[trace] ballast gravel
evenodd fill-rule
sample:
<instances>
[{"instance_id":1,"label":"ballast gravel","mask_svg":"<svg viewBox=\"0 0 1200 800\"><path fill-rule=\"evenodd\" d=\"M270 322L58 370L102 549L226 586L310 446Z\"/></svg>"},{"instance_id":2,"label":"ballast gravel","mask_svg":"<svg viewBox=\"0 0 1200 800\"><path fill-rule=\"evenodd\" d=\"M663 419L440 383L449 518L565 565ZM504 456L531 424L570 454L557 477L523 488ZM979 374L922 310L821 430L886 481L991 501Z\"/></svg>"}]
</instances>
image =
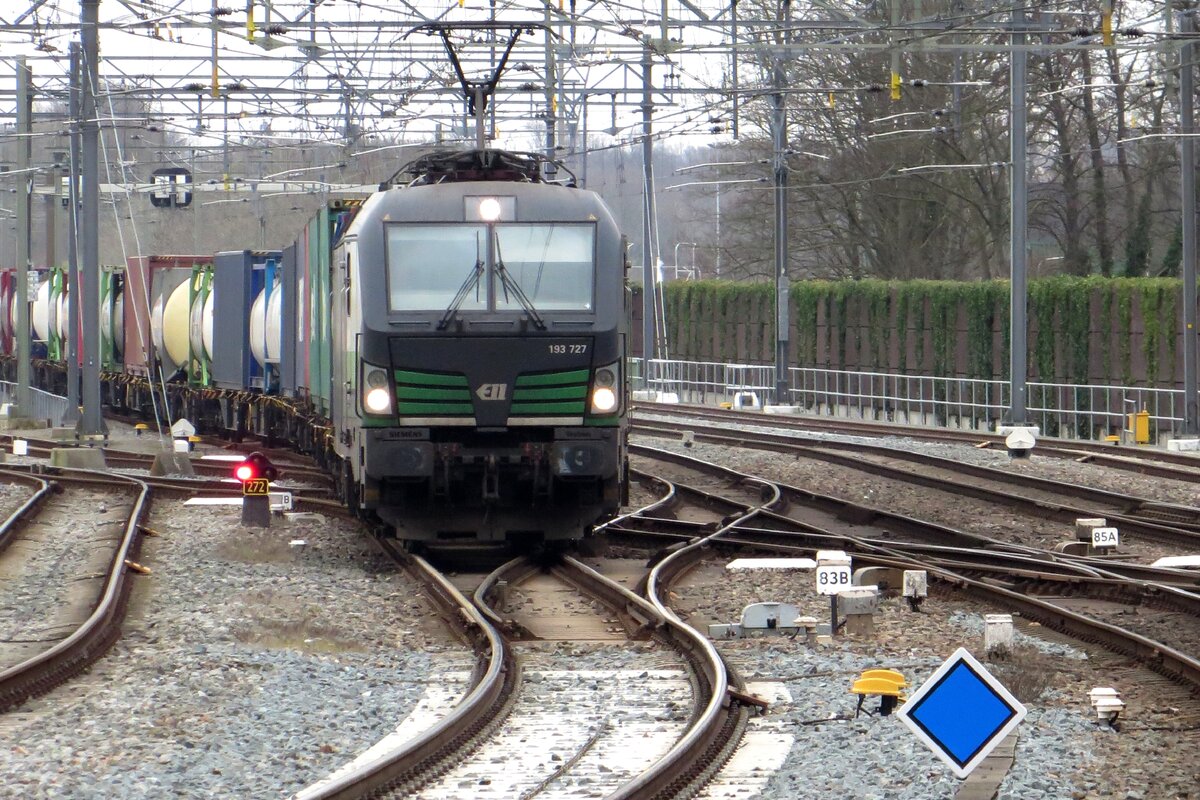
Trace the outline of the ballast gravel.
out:
<instances>
[{"instance_id":1,"label":"ballast gravel","mask_svg":"<svg viewBox=\"0 0 1200 800\"><path fill-rule=\"evenodd\" d=\"M319 516L274 523L268 531L240 527L237 508L184 507L177 501L162 499L147 525L160 535L146 538L141 559L153 572L139 581L122 639L86 675L0 719L0 798L281 798L326 774L390 731L411 711L440 671L470 669L464 649L440 629L406 577L397 573L369 548L357 524Z\"/></svg>"},{"instance_id":2,"label":"ballast gravel","mask_svg":"<svg viewBox=\"0 0 1200 800\"><path fill-rule=\"evenodd\" d=\"M187 508L162 500L148 525L161 535L147 539L141 559L154 571L139 578L124 638L88 674L0 719L0 798L282 798L333 770L399 725L434 687L454 686L471 661L416 595L413 586L370 549L357 525L335 518L301 517L260 532L239 527L236 508ZM850 683L863 669L887 665L901 670L917 686L959 645L978 646L985 608L932 601L921 615L888 600L871 643L842 638L821 646L780 637L719 643L744 678L788 696L759 721L788 743L766 777L704 798L924 800L954 797L959 781L893 717L855 716ZM1000 789L1000 800L1176 800L1198 797L1200 751L1194 731L1155 731L1132 722L1118 734L1091 721L1082 686L1048 681L1020 729L1016 762ZM726 574L718 566L677 588L676 606L694 626L734 621L746 603L769 600L798 602L821 620L829 609L792 575ZM1087 651L1023 636L1030 666L1087 663ZM575 647L567 651L569 670L602 671L631 665L608 648ZM561 679L528 681L522 703L563 704ZM1096 467L1046 459L1035 468L1087 484L1098 478ZM958 446L909 443L954 458L996 465L998 455ZM596 707L615 707L629 688L598 680ZM736 469L744 454L723 447L721 457ZM639 666L655 645L636 643ZM1141 478L1104 472L1124 484ZM661 668L670 668L674 657L662 650ZM461 798L475 797L472 786L462 786ZM580 785L577 797L596 796Z\"/></svg>"}]
</instances>

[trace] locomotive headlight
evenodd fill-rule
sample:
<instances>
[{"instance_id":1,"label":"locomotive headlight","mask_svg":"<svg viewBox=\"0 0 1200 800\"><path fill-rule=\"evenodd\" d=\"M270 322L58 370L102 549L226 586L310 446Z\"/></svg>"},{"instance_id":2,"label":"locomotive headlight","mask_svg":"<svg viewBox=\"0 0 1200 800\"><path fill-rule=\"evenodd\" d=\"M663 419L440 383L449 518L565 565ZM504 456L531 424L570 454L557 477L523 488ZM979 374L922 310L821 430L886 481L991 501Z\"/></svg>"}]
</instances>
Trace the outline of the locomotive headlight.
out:
<instances>
[{"instance_id":1,"label":"locomotive headlight","mask_svg":"<svg viewBox=\"0 0 1200 800\"><path fill-rule=\"evenodd\" d=\"M362 385L364 393L362 397L363 407L367 413L376 414L386 414L392 410L392 398L387 370L364 362L362 366Z\"/></svg>"},{"instance_id":2,"label":"locomotive headlight","mask_svg":"<svg viewBox=\"0 0 1200 800\"><path fill-rule=\"evenodd\" d=\"M591 404L593 413L608 413L614 410L617 405L617 397L615 391L609 387L598 387L593 390Z\"/></svg>"},{"instance_id":3,"label":"locomotive headlight","mask_svg":"<svg viewBox=\"0 0 1200 800\"><path fill-rule=\"evenodd\" d=\"M364 404L368 411L377 414L387 413L391 408L391 397L387 388L381 387L369 389L364 398Z\"/></svg>"},{"instance_id":4,"label":"locomotive headlight","mask_svg":"<svg viewBox=\"0 0 1200 800\"><path fill-rule=\"evenodd\" d=\"M495 198L488 197L481 200L479 204L479 215L482 220L490 222L494 222L500 219L502 212L502 206L499 200Z\"/></svg>"},{"instance_id":5,"label":"locomotive headlight","mask_svg":"<svg viewBox=\"0 0 1200 800\"><path fill-rule=\"evenodd\" d=\"M592 414L610 414L618 409L620 402L618 391L619 364L610 364L596 369L593 374L590 408Z\"/></svg>"}]
</instances>

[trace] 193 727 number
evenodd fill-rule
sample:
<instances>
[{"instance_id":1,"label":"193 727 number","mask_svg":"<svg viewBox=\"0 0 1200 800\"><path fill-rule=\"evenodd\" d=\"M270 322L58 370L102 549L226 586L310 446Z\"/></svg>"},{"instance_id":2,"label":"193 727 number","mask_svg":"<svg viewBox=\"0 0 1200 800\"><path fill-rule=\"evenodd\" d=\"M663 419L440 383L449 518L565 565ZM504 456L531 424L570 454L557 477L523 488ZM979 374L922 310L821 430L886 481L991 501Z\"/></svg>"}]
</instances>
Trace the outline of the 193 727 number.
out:
<instances>
[{"instance_id":1,"label":"193 727 number","mask_svg":"<svg viewBox=\"0 0 1200 800\"><path fill-rule=\"evenodd\" d=\"M549 353L554 355L575 354L584 354L587 350L587 344L548 344Z\"/></svg>"}]
</instances>

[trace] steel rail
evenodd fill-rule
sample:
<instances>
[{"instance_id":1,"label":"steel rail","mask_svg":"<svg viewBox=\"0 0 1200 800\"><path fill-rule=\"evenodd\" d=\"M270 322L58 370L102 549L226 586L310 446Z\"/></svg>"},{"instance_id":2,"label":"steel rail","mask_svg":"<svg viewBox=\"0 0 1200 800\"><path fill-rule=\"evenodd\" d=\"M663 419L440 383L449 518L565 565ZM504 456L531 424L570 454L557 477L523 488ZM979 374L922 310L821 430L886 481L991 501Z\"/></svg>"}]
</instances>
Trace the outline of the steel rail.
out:
<instances>
[{"instance_id":1,"label":"steel rail","mask_svg":"<svg viewBox=\"0 0 1200 800\"><path fill-rule=\"evenodd\" d=\"M86 668L102 655L118 637L130 589L126 562L136 557L140 544L141 520L149 504L150 487L135 478L123 477L123 481L139 491L123 535L111 561L104 589L90 615L73 633L43 652L0 672L0 711L6 711L18 705L28 698L50 690ZM24 513L27 503L17 513Z\"/></svg>"},{"instance_id":2,"label":"steel rail","mask_svg":"<svg viewBox=\"0 0 1200 800\"><path fill-rule=\"evenodd\" d=\"M478 731L498 719L496 714L516 679L517 670L513 653L497 630L451 582L448 578L419 556L402 553L389 541L376 537L376 542L386 554L399 562L424 585L445 616L473 646L477 659L471 690L447 715L418 736L361 765L347 767L292 795L290 800L352 800L388 791L400 791L411 795L416 786L445 771L471 747Z\"/></svg>"},{"instance_id":3,"label":"steel rail","mask_svg":"<svg viewBox=\"0 0 1200 800\"><path fill-rule=\"evenodd\" d=\"M1200 509L1159 503L1136 497L977 466L964 464L948 459L876 445L847 442L800 442L792 436L745 431L734 434L697 430L697 426L682 423L656 424L635 424L631 430L648 435L680 435L684 429L691 431L697 441L732 445L752 449L791 453L802 452L816 459L894 480L949 491L989 502L1036 508L1041 516L1049 514L1062 521L1071 521L1076 518L1095 516L1099 513L1120 526L1123 532L1140 535L1157 541L1200 545L1200 532L1191 527L1172 525L1148 519L1130 510L1144 507L1149 510L1172 509L1177 514L1190 513L1200 520ZM1011 483L1045 492L1076 497L1088 501L1109 504L1113 509L1102 511L1016 495L943 477L925 475L872 461L865 461L837 452L843 450L861 452L938 467L1001 483Z\"/></svg>"},{"instance_id":4,"label":"steel rail","mask_svg":"<svg viewBox=\"0 0 1200 800\"><path fill-rule=\"evenodd\" d=\"M952 442L1005 448L1005 437L991 432L943 429L864 421L843 418L767 416L745 412L732 412L699 406L638 402L633 410L661 416L709 419L721 424L730 424L732 414L743 424L760 424L765 427L804 432L834 432L851 436L885 436L942 442ZM1192 482L1200 482L1200 455L1158 450L1139 450L1119 455L1113 452L1115 446L1082 440L1069 440L1046 437L1037 440L1036 453L1083 462L1097 462L1115 468Z\"/></svg>"},{"instance_id":5,"label":"steel rail","mask_svg":"<svg viewBox=\"0 0 1200 800\"><path fill-rule=\"evenodd\" d=\"M0 481L8 483L27 483L35 488L34 493L28 498L0 524L0 552L7 548L15 536L15 532L19 521L36 510L41 504L56 488L51 482L42 478L21 473L4 470L0 472Z\"/></svg>"},{"instance_id":6,"label":"steel rail","mask_svg":"<svg viewBox=\"0 0 1200 800\"><path fill-rule=\"evenodd\" d=\"M989 580L961 574L939 563L934 565L899 550L903 546L893 542L880 543L825 531L815 535L810 525L758 509L756 514L747 513L745 517L774 517L803 530L802 536L821 535L826 541L839 540L850 543L854 559L860 563L904 569L925 569L932 580L981 597L990 602L1002 600L1026 618L1081 639L1100 643L1112 650L1132 656L1149 668L1171 679L1200 690L1200 661L1164 644L1135 633L1063 608L1051 602L1032 597ZM1177 587L1130 580L1130 590L1140 590L1148 601L1171 604L1193 613L1200 607L1200 594ZM1073 558L1046 553L1055 565L1069 569L1075 566L1093 573L1075 576L1057 575L1055 579L1112 587L1112 577L1090 564L1073 564ZM730 533L716 542L716 534L703 540L692 537L679 552L697 547L700 540L722 545L748 544L775 550L799 547L769 542L746 542L737 538L745 529L735 524L724 528ZM997 561L1015 559L1028 564L1028 553L997 551L992 554ZM708 464L713 471L728 471L724 466ZM769 530L762 533L778 536L781 531ZM709 463L685 457L698 464ZM925 546L913 544L908 546L919 549ZM979 565L971 564L968 568L977 569Z\"/></svg>"},{"instance_id":7,"label":"steel rail","mask_svg":"<svg viewBox=\"0 0 1200 800\"><path fill-rule=\"evenodd\" d=\"M740 737L748 712L732 692L741 687L731 683L730 671L713 643L704 635L682 621L662 598L668 596L672 582L705 558L709 547L727 530L754 517L761 511L782 506L783 499L778 486L753 476L741 475L743 482L760 484L767 490L761 504L747 509L710 534L692 541L668 554L652 567L644 581L643 593L674 635L686 641L694 672L700 680L698 690L707 701L684 734L668 752L635 779L608 796L607 800L664 799L687 795L690 788L703 783L724 765Z\"/></svg>"},{"instance_id":8,"label":"steel rail","mask_svg":"<svg viewBox=\"0 0 1200 800\"><path fill-rule=\"evenodd\" d=\"M1133 564L1101 557L1064 554L1024 545L1018 545L839 499L817 494L788 484L777 483L789 504L794 503L833 515L838 519L858 526L873 525L883 532L896 532L955 544L950 545L957 554L1004 552L1027 559L1032 563L1054 563L1082 575L1097 577L1107 575L1115 578L1178 587L1182 590L1200 586L1200 574L1189 570ZM744 474L725 467L671 451L660 451L640 445L631 445L632 452L732 477L745 478ZM882 538L829 534L825 532L813 534L820 536L837 536L841 540L901 551L909 549L931 552L948 546L942 544L908 543ZM683 522L666 519L648 519L643 515L638 518L656 526L696 531L697 536L711 530L711 524ZM811 525L775 511L762 510L757 517L764 521L772 521L792 529L820 530ZM683 484L676 484L679 494L706 493ZM749 507L726 497L723 501L732 506ZM611 532L620 532L623 522L609 527ZM825 540L820 546L826 549L835 545Z\"/></svg>"}]
</instances>

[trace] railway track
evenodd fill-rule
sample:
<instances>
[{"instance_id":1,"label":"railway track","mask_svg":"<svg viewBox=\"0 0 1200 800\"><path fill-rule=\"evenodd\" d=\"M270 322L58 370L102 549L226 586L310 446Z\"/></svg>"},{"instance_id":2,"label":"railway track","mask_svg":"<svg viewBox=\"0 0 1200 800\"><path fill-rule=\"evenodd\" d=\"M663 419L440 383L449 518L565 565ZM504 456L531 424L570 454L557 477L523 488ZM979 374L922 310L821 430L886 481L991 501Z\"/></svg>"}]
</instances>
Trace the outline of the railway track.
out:
<instances>
[{"instance_id":1,"label":"railway track","mask_svg":"<svg viewBox=\"0 0 1200 800\"><path fill-rule=\"evenodd\" d=\"M964 431L940 428L932 428L819 416L767 416L750 412L736 412L699 406L638 402L634 409L634 423L639 422L639 416L702 419L722 426L734 421L738 424L761 424L798 433L828 433L852 436L908 438L923 441L962 444L1005 450L1005 437L984 431ZM1037 439L1037 454L1106 466L1114 469L1189 482L1200 482L1200 455L1145 448L1118 447L1113 445L1081 440L1066 440L1046 437Z\"/></svg>"},{"instance_id":2,"label":"railway track","mask_svg":"<svg viewBox=\"0 0 1200 800\"><path fill-rule=\"evenodd\" d=\"M268 455L279 471L281 478L324 486L329 486L331 479L327 472L311 464L305 464L294 452L270 450ZM113 469L128 469L149 470L155 459L154 453L138 452L109 447L101 447L107 466ZM74 446L73 442L27 436L24 432L20 434L0 434L0 445L10 451L14 438L26 441L29 455L36 458L49 459L53 450ZM226 461L191 458L192 469L200 476L230 477L232 464ZM228 451L228 443L218 440L211 440L217 446ZM242 454L243 450L236 450L235 454ZM251 452L252 448L243 452Z\"/></svg>"},{"instance_id":3,"label":"railway track","mask_svg":"<svg viewBox=\"0 0 1200 800\"><path fill-rule=\"evenodd\" d=\"M843 517L857 517L860 523L850 526L835 517L827 529L809 517L796 521L789 498L802 498L805 493L760 477L742 475L726 467L677 454L637 447L634 452L707 474L710 485L718 475L731 483L752 482L769 487L773 500L756 506L732 497L704 497L710 493L660 478L663 498L646 517L632 513L605 528L610 533L650 534L664 538L658 546L693 548L742 552L747 549L778 554L809 555L816 549L843 549L853 556L857 566L880 566L896 570L925 569L929 575L932 591L973 598L1016 613L1021 617L1130 658L1190 691L1200 691L1200 662L1189 653L1200 651L1196 637L1169 631L1172 613L1194 618L1200 610L1200 592L1171 583L1179 571L1157 570L1164 582L1137 580L1097 567L1092 560L1009 547L1002 543L957 532L964 539L957 544L930 544L948 533L944 527L904 517L907 532L927 528L923 541L898 542L882 535L866 535L874 523L897 521L884 512L846 502L841 509ZM1093 603L1116 603L1127 608L1147 608L1163 616L1156 628L1180 646L1173 646L1107 620L1074 610L1080 599ZM739 510L715 522L676 521L662 515L662 510L690 497L706 509L717 503Z\"/></svg>"},{"instance_id":4,"label":"railway track","mask_svg":"<svg viewBox=\"0 0 1200 800\"><path fill-rule=\"evenodd\" d=\"M90 483L61 476L56 482L8 472L0 473L4 480L17 481L34 488L33 494L0 525L0 539L6 548L2 568L17 582L36 572L29 566L40 550L53 548L58 552L49 554L50 565L79 550L87 551L73 573L60 577L65 585L73 577L88 576L52 601L21 607L21 615L30 615L5 636L4 667L0 674L0 712L8 710L69 680L100 657L118 636L130 587L128 562L136 558L140 540L140 522L149 505L150 489L143 481L119 476L101 491ZM80 503L87 502L109 521L98 523L89 540L81 537L78 524L70 522Z\"/></svg>"},{"instance_id":5,"label":"railway track","mask_svg":"<svg viewBox=\"0 0 1200 800\"><path fill-rule=\"evenodd\" d=\"M748 448L810 458L896 481L972 498L1015 509L1029 516L1072 524L1076 518L1103 517L1120 528L1122 535L1180 547L1200 548L1200 508L1151 501L1131 495L1095 489L1076 484L963 463L932 455L861 442L799 440L792 435L753 430L730 431L726 428L683 421L636 421L632 431L643 435L682 439L686 435L699 442Z\"/></svg>"},{"instance_id":6,"label":"railway track","mask_svg":"<svg viewBox=\"0 0 1200 800\"><path fill-rule=\"evenodd\" d=\"M402 555L383 539L380 543L422 581L446 618L458 626L475 647L477 664L468 694L441 721L413 738L379 745L333 775L295 794L295 800L360 797L379 791L395 796L459 797L466 784L480 797L568 796L583 784L609 798L673 798L707 782L735 749L751 707L763 704L747 695L708 640L681 622L656 595L669 592L670 583L694 564L686 554L657 566L642 582L647 598L569 556L547 568L526 559L513 560L478 581L471 603L452 581L418 557ZM547 639L578 642L651 640L675 655L667 672L658 648L626 668L605 674L571 675L543 652L517 650ZM521 690L524 675L537 683L555 682L555 697L570 696L565 721L548 722L537 693ZM575 611L566 622L560 606L547 618L534 613L542 605L532 600L532 609L512 605L515 593L528 599L548 593L557 600L573 594ZM631 708L596 709L587 699L602 681L617 681L611 688L630 696ZM668 686L657 716L647 716L634 687L652 673L656 676L642 690L660 693ZM496 775L497 760L526 766L507 775ZM530 740L544 742L546 751L530 750ZM623 753L624 768L614 765L615 753ZM675 708L691 702L690 714ZM668 713L677 719L673 724L663 724Z\"/></svg>"}]
</instances>

